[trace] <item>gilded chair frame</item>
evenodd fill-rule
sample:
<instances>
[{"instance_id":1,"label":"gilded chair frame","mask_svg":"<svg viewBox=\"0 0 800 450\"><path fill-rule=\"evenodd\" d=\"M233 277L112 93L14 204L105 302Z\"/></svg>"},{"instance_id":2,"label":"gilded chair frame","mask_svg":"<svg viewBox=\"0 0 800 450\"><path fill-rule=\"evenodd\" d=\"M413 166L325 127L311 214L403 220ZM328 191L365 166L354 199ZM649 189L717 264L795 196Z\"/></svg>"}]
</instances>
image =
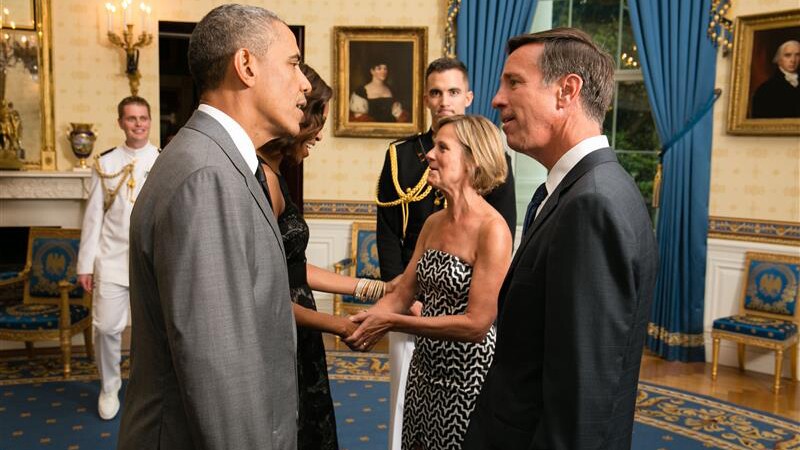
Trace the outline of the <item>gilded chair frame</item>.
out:
<instances>
[{"instance_id":1,"label":"gilded chair frame","mask_svg":"<svg viewBox=\"0 0 800 450\"><path fill-rule=\"evenodd\" d=\"M736 342L738 366L740 370L745 370L745 350L747 345L769 349L775 351L775 369L773 385L773 393L778 394L780 390L782 367L784 353L788 350L790 354L791 376L792 380L798 380L797 364L800 347L800 331L788 339L782 341L713 329L712 333L712 380L716 380L718 364L720 343L722 339ZM794 314L790 316L751 310L745 308L745 303L749 281L751 264L753 260L768 262L795 264L800 265L800 258L791 256L753 252L747 252L745 259L745 275L739 301L739 315L747 315L793 322L800 327L800 287L796 293Z\"/></svg>"},{"instance_id":2,"label":"gilded chair frame","mask_svg":"<svg viewBox=\"0 0 800 450\"><path fill-rule=\"evenodd\" d=\"M361 231L376 231L376 222L368 222L354 221L352 224L351 235L350 256L335 263L333 268L337 274L341 274L356 277L357 261L359 248L358 236ZM365 305L359 304L348 303L344 301L344 296L340 294L334 294L333 301L333 305L334 315L338 316L355 314L365 309ZM340 339L337 335L336 340L336 348L339 349Z\"/></svg>"},{"instance_id":3,"label":"gilded chair frame","mask_svg":"<svg viewBox=\"0 0 800 450\"><path fill-rule=\"evenodd\" d=\"M64 376L68 378L71 374L71 337L79 333L83 333L86 353L90 359L94 359L92 340L92 295L84 290L83 297L76 299L71 299L69 293L78 286L62 279L58 284L59 298L32 296L30 292L30 279L33 262L33 243L38 238L55 238L80 239L80 229L72 229L40 228L32 227L29 234L27 255L25 268L16 277L0 282L0 288L18 283L24 283L23 304L50 304L59 306L59 328L51 330L14 330L0 329L0 340L24 341L30 358L33 353L33 342L43 340L55 340L59 342L62 355ZM86 307L90 312L86 317L72 324L69 309L70 304L76 304Z\"/></svg>"}]
</instances>

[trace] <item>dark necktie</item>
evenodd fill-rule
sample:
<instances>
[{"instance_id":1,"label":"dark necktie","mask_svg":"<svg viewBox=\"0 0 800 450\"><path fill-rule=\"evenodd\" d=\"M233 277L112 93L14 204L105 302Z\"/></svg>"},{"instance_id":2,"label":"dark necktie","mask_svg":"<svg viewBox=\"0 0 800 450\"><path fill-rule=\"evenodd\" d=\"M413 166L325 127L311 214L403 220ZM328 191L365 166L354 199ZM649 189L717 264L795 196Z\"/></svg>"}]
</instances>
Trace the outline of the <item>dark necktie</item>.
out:
<instances>
[{"instance_id":1,"label":"dark necktie","mask_svg":"<svg viewBox=\"0 0 800 450\"><path fill-rule=\"evenodd\" d=\"M536 190L533 195L531 200L527 208L525 219L523 226L523 234L524 236L532 223L533 223L537 210L548 194L545 183L542 183Z\"/></svg>"},{"instance_id":2,"label":"dark necktie","mask_svg":"<svg viewBox=\"0 0 800 450\"><path fill-rule=\"evenodd\" d=\"M256 170L255 175L263 191L266 196L267 203L268 203L271 209L272 207L271 199L267 182L265 174L262 166L260 162L259 163Z\"/></svg>"}]
</instances>

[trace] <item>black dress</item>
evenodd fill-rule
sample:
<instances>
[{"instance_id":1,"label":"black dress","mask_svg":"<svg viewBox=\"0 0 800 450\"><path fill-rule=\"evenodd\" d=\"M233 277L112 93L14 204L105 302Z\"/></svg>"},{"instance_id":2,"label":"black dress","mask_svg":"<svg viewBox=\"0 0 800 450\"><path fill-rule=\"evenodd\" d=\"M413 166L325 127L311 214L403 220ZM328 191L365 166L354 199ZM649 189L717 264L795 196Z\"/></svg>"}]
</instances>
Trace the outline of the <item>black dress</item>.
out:
<instances>
[{"instance_id":1,"label":"black dress","mask_svg":"<svg viewBox=\"0 0 800 450\"><path fill-rule=\"evenodd\" d=\"M392 106L396 100L392 97L368 98L365 88L363 86L355 90L355 93L368 101L368 110L367 114L376 122L397 122L396 118L392 114Z\"/></svg>"},{"instance_id":2,"label":"black dress","mask_svg":"<svg viewBox=\"0 0 800 450\"><path fill-rule=\"evenodd\" d=\"M299 396L298 439L298 450L338 450L338 443L333 403L329 384L325 351L321 333L315 330L297 326L297 369ZM277 219L286 253L292 301L306 308L317 310L312 291L307 283L305 252L309 238L309 229L297 206L292 202L288 186L284 178L277 174L285 204L285 210Z\"/></svg>"}]
</instances>

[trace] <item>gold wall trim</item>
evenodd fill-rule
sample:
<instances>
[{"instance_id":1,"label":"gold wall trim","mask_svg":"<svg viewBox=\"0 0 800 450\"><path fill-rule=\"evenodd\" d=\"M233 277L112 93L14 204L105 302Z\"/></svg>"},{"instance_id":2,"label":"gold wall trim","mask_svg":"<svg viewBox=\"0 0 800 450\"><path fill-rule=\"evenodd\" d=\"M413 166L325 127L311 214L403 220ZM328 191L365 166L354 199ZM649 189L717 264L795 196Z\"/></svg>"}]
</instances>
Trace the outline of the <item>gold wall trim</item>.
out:
<instances>
[{"instance_id":1,"label":"gold wall trim","mask_svg":"<svg viewBox=\"0 0 800 450\"><path fill-rule=\"evenodd\" d=\"M694 334L674 332L669 332L668 330L653 323L648 323L648 335L655 339L662 341L671 346L690 347L700 347L704 346L704 336L702 333Z\"/></svg>"},{"instance_id":2,"label":"gold wall trim","mask_svg":"<svg viewBox=\"0 0 800 450\"><path fill-rule=\"evenodd\" d=\"M337 219L372 220L376 219L377 207L376 202L366 201L338 200L305 200L303 206L303 213L305 218Z\"/></svg>"},{"instance_id":3,"label":"gold wall trim","mask_svg":"<svg viewBox=\"0 0 800 450\"><path fill-rule=\"evenodd\" d=\"M708 237L713 238L778 244L796 246L800 246L800 222L767 221L763 220L709 216Z\"/></svg>"}]
</instances>

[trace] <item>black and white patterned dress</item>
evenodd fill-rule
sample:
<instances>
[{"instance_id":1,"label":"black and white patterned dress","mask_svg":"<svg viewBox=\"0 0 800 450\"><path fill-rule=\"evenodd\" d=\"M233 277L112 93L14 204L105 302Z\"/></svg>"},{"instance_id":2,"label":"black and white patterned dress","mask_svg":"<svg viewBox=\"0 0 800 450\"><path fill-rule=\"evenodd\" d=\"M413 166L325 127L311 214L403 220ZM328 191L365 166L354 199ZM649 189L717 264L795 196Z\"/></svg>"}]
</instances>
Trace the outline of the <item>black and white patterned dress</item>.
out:
<instances>
[{"instance_id":1,"label":"black and white patterned dress","mask_svg":"<svg viewBox=\"0 0 800 450\"><path fill-rule=\"evenodd\" d=\"M493 325L482 343L456 342L418 337L409 372L403 416L402 450L429 450L460 449L475 402L493 358L496 333ZM420 258L416 270L419 291L418 296L423 304L422 316L427 317L463 314L466 310L472 273L472 267L454 255L435 249L427 249Z\"/></svg>"}]
</instances>

